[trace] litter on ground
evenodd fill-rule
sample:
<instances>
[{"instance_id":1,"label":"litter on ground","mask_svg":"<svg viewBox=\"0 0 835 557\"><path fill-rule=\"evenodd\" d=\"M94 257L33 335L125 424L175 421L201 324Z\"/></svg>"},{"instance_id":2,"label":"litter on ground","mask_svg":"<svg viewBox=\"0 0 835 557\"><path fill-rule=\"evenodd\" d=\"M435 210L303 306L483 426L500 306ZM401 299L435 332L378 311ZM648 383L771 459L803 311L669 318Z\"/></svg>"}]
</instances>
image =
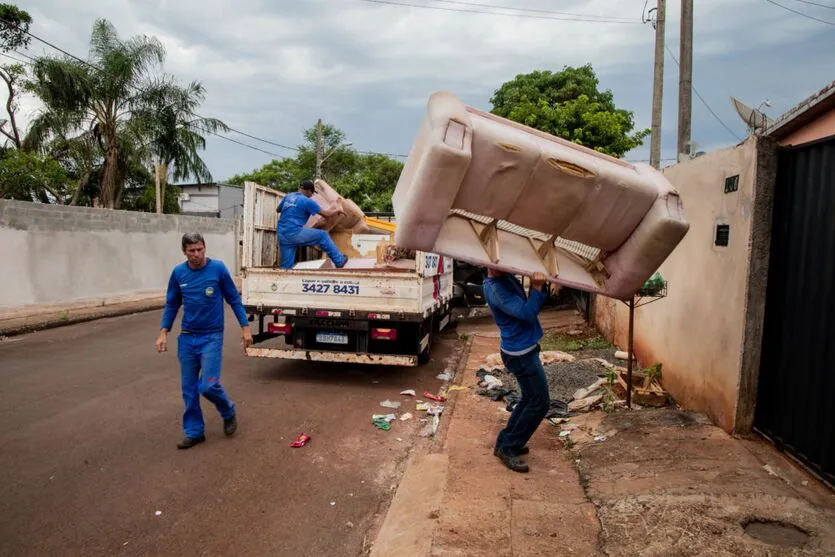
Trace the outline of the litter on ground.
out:
<instances>
[{"instance_id":1,"label":"litter on ground","mask_svg":"<svg viewBox=\"0 0 835 557\"><path fill-rule=\"evenodd\" d=\"M297 448L305 446L309 442L311 438L307 435L303 433L299 433L295 439L290 445L290 447Z\"/></svg>"},{"instance_id":2,"label":"litter on ground","mask_svg":"<svg viewBox=\"0 0 835 557\"><path fill-rule=\"evenodd\" d=\"M402 404L399 402L388 400L386 400L380 403L380 407L395 409L399 408Z\"/></svg>"},{"instance_id":3,"label":"litter on ground","mask_svg":"<svg viewBox=\"0 0 835 557\"><path fill-rule=\"evenodd\" d=\"M413 389L409 389L400 392L400 395L406 396L410 396L415 397L417 392Z\"/></svg>"}]
</instances>

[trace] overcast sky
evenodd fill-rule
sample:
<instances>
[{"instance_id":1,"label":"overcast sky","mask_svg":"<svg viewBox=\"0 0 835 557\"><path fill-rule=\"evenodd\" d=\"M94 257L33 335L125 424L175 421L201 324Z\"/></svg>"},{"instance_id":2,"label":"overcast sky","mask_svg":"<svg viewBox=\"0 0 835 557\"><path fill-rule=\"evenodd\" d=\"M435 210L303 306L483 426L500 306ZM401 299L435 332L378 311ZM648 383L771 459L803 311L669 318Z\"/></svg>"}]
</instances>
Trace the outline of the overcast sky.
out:
<instances>
[{"instance_id":1,"label":"overcast sky","mask_svg":"<svg viewBox=\"0 0 835 557\"><path fill-rule=\"evenodd\" d=\"M465 0L457 2L430 0L187 0L88 0L84 3L61 0L28 0L17 4L33 15L32 33L84 58L93 21L101 16L113 22L122 37L143 33L158 37L168 49L165 70L183 81L201 80L209 92L201 114L221 118L233 128L292 147L302 142L302 131L320 118L343 129L356 149L407 154L430 93L448 89L469 104L488 110L493 90L519 73L592 63L604 88L612 89L617 106L634 111L639 128L650 127L654 34L651 26L640 23L645 0ZM694 86L731 131L713 117L695 95L693 99L693 140L706 151L736 143L747 131L729 103L730 94L755 107L768 98L775 104L765 112L773 118L835 79L835 28L790 12L766 0L695 0L694 51ZM204 156L217 181L255 168L276 157L212 137ZM666 58L662 158L675 157L678 68L668 54ZM835 23L835 11L794 0L772 0L783 6ZM668 2L666 41L678 57L679 1ZM232 133L232 138L283 156L292 152ZM490 6L523 8L529 17L450 11L465 10L512 13ZM54 50L33 39L28 55L55 54ZM628 159L648 159L648 144L627 155ZM574 18L625 21L569 21L566 13L580 14ZM35 107L33 100L23 103L24 114ZM817 0L835 7L835 0Z\"/></svg>"}]
</instances>

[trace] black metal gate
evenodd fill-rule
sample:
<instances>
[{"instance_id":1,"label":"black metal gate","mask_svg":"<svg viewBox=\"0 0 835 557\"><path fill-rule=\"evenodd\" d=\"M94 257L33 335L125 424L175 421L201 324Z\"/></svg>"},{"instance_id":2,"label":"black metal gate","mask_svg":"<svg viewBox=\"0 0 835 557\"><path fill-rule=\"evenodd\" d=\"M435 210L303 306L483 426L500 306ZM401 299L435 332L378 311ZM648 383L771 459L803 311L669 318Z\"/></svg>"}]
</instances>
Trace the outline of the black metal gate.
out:
<instances>
[{"instance_id":1,"label":"black metal gate","mask_svg":"<svg viewBox=\"0 0 835 557\"><path fill-rule=\"evenodd\" d=\"M809 144L782 150L779 155L774 207L761 365L754 427L829 483L835 486L835 137Z\"/></svg>"}]
</instances>

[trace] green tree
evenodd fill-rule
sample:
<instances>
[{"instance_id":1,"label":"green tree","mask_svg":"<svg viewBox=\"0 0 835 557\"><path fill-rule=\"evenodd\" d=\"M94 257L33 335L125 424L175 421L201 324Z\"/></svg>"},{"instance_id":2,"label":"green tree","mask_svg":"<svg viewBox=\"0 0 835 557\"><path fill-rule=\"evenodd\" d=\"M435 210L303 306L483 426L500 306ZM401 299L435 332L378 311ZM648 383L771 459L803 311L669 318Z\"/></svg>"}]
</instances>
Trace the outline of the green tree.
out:
<instances>
[{"instance_id":1,"label":"green tree","mask_svg":"<svg viewBox=\"0 0 835 557\"><path fill-rule=\"evenodd\" d=\"M158 185L155 197L159 201L156 205L156 211L161 212L166 196L166 189L170 168L173 180L180 181L193 176L199 183L212 181L212 174L198 153L206 148L205 134L228 130L228 126L218 119L201 117L196 113L205 98L205 88L199 82L193 82L183 88L171 79L164 79L152 87L145 96L141 106L134 114L136 133L147 140L145 147L152 158L155 176Z\"/></svg>"},{"instance_id":2,"label":"green tree","mask_svg":"<svg viewBox=\"0 0 835 557\"><path fill-rule=\"evenodd\" d=\"M28 33L32 20L31 15L13 4L5 3L0 3L0 51L5 52L27 47L31 41L31 37Z\"/></svg>"},{"instance_id":3,"label":"green tree","mask_svg":"<svg viewBox=\"0 0 835 557\"><path fill-rule=\"evenodd\" d=\"M393 192L403 168L403 163L381 154L364 154L344 145L346 137L343 131L323 123L324 151L329 154L323 165L322 172L323 178L343 196L355 202L363 211L370 212L391 211ZM296 156L271 161L253 172L234 176L227 181L232 184L242 184L246 181L251 181L286 192L295 191L302 180L312 178L315 172L316 152L316 126L304 131L305 142L299 146Z\"/></svg>"},{"instance_id":4,"label":"green tree","mask_svg":"<svg viewBox=\"0 0 835 557\"><path fill-rule=\"evenodd\" d=\"M633 112L616 108L611 90L600 91L598 79L591 65L587 64L578 68L566 66L560 72L540 71L517 75L514 79L503 84L495 93L491 100L492 113L607 154L618 157L639 146L650 133L649 129L634 131Z\"/></svg>"},{"instance_id":5,"label":"green tree","mask_svg":"<svg viewBox=\"0 0 835 557\"><path fill-rule=\"evenodd\" d=\"M32 21L30 14L12 4L2 3L0 7L0 52L6 53L18 49L27 47L32 38L27 33ZM5 107L7 113L9 129L5 129L6 123L0 124L0 132L16 148L21 148L21 134L16 119L18 108L18 99L21 89L21 80L26 76L23 66L19 64L5 64L0 67L0 78L5 82L7 90L7 97Z\"/></svg>"},{"instance_id":6,"label":"green tree","mask_svg":"<svg viewBox=\"0 0 835 557\"><path fill-rule=\"evenodd\" d=\"M71 58L41 58L35 61L31 89L43 102L45 109L35 119L32 126L39 131L35 136L42 140L56 133L49 126L57 121L80 132L90 129L104 154L100 193L102 205L108 208L117 208L123 182L119 178L127 175L119 169L128 165L124 158L120 158L120 145L124 145L122 133L133 114L145 100L144 94L151 88L150 78L154 69L162 64L165 54L164 46L155 38L138 36L125 40L120 39L113 25L101 18L95 22L91 36L91 58L88 64Z\"/></svg>"},{"instance_id":7,"label":"green tree","mask_svg":"<svg viewBox=\"0 0 835 557\"><path fill-rule=\"evenodd\" d=\"M36 153L28 152L18 149L5 149L0 159L0 198L6 198L31 201L51 202L50 197L59 203L64 203L67 193L71 189L69 177L63 167L55 160L41 156Z\"/></svg>"}]
</instances>

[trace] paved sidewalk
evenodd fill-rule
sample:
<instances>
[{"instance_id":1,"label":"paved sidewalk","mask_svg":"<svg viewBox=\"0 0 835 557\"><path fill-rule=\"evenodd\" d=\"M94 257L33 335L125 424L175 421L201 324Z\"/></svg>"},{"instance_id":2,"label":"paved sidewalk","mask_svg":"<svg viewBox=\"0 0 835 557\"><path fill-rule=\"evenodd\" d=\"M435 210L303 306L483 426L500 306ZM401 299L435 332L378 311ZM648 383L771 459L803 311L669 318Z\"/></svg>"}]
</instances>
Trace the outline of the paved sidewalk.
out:
<instances>
[{"instance_id":1,"label":"paved sidewalk","mask_svg":"<svg viewBox=\"0 0 835 557\"><path fill-rule=\"evenodd\" d=\"M590 413L571 418L569 443L563 443L556 427L543 422L530 442L530 474L517 474L505 468L492 453L495 437L509 417L502 404L477 395L476 373L487 355L498 351L498 337L487 322L460 323L459 332L473 336L454 382L465 389L451 392L435 447L426 454L413 456L374 545L371 557L478 556L520 557L582 555L724 556L835 555L835 494L759 438L737 439L709 423L704 416L672 408ZM543 318L552 327L574 327L578 319L574 312L553 312Z\"/></svg>"},{"instance_id":2,"label":"paved sidewalk","mask_svg":"<svg viewBox=\"0 0 835 557\"><path fill-rule=\"evenodd\" d=\"M531 453L526 459L532 470L527 474L515 473L503 466L493 454L494 439L509 417L502 404L476 395L476 372L486 356L498 350L498 339L476 336L473 340L468 361L459 382L469 389L458 394L443 449L449 458L448 480L431 551L432 556L462 555L483 556L592 555L596 553L599 526L593 505L586 498L570 454L557 439L553 426L543 422L530 442Z\"/></svg>"}]
</instances>

